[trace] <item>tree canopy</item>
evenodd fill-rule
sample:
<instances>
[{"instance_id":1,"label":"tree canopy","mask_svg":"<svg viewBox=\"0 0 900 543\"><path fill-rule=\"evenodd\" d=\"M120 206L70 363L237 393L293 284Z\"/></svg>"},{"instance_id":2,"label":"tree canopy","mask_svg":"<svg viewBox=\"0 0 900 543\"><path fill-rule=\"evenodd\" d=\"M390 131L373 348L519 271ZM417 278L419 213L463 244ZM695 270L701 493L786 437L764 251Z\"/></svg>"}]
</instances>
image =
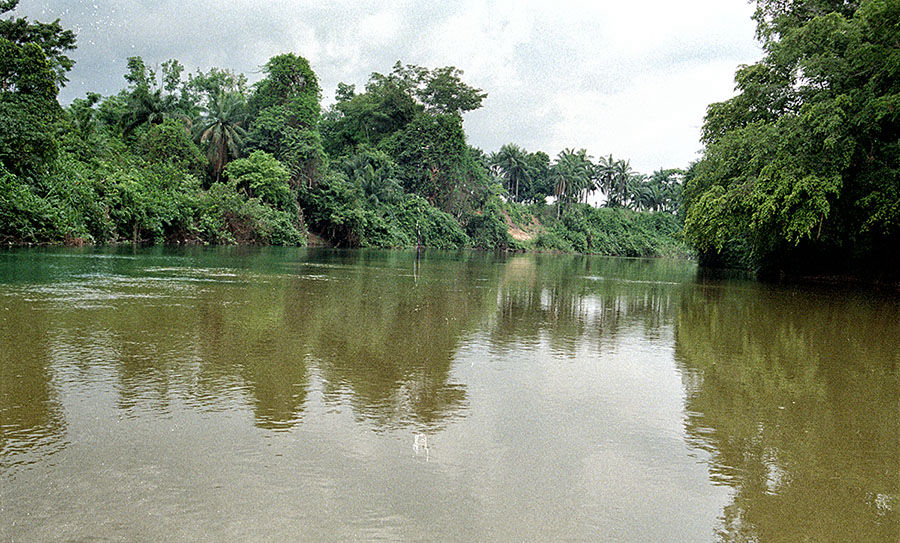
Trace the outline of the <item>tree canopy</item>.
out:
<instances>
[{"instance_id":1,"label":"tree canopy","mask_svg":"<svg viewBox=\"0 0 900 543\"><path fill-rule=\"evenodd\" d=\"M0 23L0 127L0 163L6 170L18 174L30 175L45 169L55 156L57 143L52 125L62 112L56 99L59 86L66 81L65 74L72 66L72 61L62 53L74 48L75 34L61 28L58 21L48 24L31 22L24 18L1 18ZM0 3L0 16L13 10L18 2L12 0Z\"/></svg>"},{"instance_id":2,"label":"tree canopy","mask_svg":"<svg viewBox=\"0 0 900 543\"><path fill-rule=\"evenodd\" d=\"M709 106L703 130L704 155L689 174L684 195L686 210L685 235L701 252L704 262L722 262L773 271L803 271L853 265L897 269L900 240L900 83L900 4L894 0L863 0L856 2L832 0L759 0L756 8L757 33L766 54L760 62L736 71L737 97Z\"/></svg>"}]
</instances>

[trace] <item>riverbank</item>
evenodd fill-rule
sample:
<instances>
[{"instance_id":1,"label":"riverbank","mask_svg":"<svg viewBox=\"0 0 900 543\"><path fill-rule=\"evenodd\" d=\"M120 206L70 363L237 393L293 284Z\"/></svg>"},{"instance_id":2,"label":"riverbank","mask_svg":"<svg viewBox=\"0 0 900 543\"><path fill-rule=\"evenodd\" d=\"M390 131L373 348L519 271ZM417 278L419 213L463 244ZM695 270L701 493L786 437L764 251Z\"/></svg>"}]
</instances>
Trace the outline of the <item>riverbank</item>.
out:
<instances>
[{"instance_id":1,"label":"riverbank","mask_svg":"<svg viewBox=\"0 0 900 543\"><path fill-rule=\"evenodd\" d=\"M8 240L3 244L8 247L35 247L103 245L170 245L174 246L231 245L288 245L320 247L403 249L416 248L417 242L424 248L497 250L501 251L601 255L606 256L692 258L693 254L681 239L680 226L676 217L668 213L639 212L622 208L596 208L583 204L571 205L558 219L556 207L551 205L521 205L505 203L497 215L502 218L502 223L493 216L480 215L480 229L470 224L444 228L453 235L438 236L427 230L419 216L405 223L412 223L411 233L386 239L364 231L344 230L339 232L315 231L302 224L296 229L303 234L293 243L264 243L262 238L235 221L223 222L224 229L214 238L205 240L195 228L181 232L188 235L151 238L111 239L98 242L89 237L74 236L40 241ZM484 236L485 223L494 231ZM416 239L415 227L420 230Z\"/></svg>"}]
</instances>

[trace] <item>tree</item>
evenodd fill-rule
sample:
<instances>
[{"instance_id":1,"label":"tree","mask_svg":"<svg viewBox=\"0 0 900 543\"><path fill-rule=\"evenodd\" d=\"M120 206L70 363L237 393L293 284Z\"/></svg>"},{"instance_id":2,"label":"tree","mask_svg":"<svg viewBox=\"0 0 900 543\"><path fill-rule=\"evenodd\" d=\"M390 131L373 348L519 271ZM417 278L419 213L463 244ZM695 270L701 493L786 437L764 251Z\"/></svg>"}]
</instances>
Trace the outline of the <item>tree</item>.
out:
<instances>
[{"instance_id":1,"label":"tree","mask_svg":"<svg viewBox=\"0 0 900 543\"><path fill-rule=\"evenodd\" d=\"M324 165L325 157L320 135L317 129L320 115L319 99L321 93L317 78L305 58L292 54L283 54L270 59L263 69L267 76L256 84L254 92L249 101L250 116L254 118L248 133L248 148L266 151L273 155L289 169L294 186L304 184L311 187L317 181L320 168Z\"/></svg>"},{"instance_id":2,"label":"tree","mask_svg":"<svg viewBox=\"0 0 900 543\"><path fill-rule=\"evenodd\" d=\"M626 160L614 160L611 154L607 157L602 157L599 163L595 174L598 180L598 185L606 194L606 207L623 207L628 205L629 197L628 185L629 181L635 173L631 168L630 161Z\"/></svg>"},{"instance_id":3,"label":"tree","mask_svg":"<svg viewBox=\"0 0 900 543\"><path fill-rule=\"evenodd\" d=\"M291 192L289 184L290 175L287 169L271 155L262 151L254 151L249 157L232 161L225 169L226 177L240 190L244 191L247 196L257 198L281 211L285 211L296 216L297 210L296 198Z\"/></svg>"},{"instance_id":4,"label":"tree","mask_svg":"<svg viewBox=\"0 0 900 543\"><path fill-rule=\"evenodd\" d=\"M434 205L458 218L470 213L485 191L488 181L486 172L472 155L465 141L465 134L462 128L462 119L456 115L433 115L423 114L418 116L405 127L384 143L384 147L397 165L398 178L406 191L421 195Z\"/></svg>"},{"instance_id":5,"label":"tree","mask_svg":"<svg viewBox=\"0 0 900 543\"><path fill-rule=\"evenodd\" d=\"M129 83L129 90L125 93L126 111L120 121L123 134L127 137L140 127L146 125L157 125L168 119L179 119L189 123L189 118L183 111L179 111L177 97L169 91L174 90L175 86L174 80L180 76L181 71L176 63L170 63L166 65L166 82L164 86L159 85L156 80L157 73L148 67L140 56L127 58L127 71L124 77Z\"/></svg>"},{"instance_id":6,"label":"tree","mask_svg":"<svg viewBox=\"0 0 900 543\"><path fill-rule=\"evenodd\" d=\"M594 176L597 181L597 187L604 195L606 199L606 206L610 207L614 206L612 201L615 175L614 174L615 161L611 155L606 156L601 156L598 161L595 168Z\"/></svg>"},{"instance_id":7,"label":"tree","mask_svg":"<svg viewBox=\"0 0 900 543\"><path fill-rule=\"evenodd\" d=\"M505 144L498 152L491 155L490 162L499 172L502 177L506 180L507 187L507 191L514 201L520 201L519 196L519 189L520 183L524 184L531 180L531 166L528 160L528 156L526 152L515 144Z\"/></svg>"},{"instance_id":8,"label":"tree","mask_svg":"<svg viewBox=\"0 0 900 543\"><path fill-rule=\"evenodd\" d=\"M34 44L40 47L50 70L54 74L53 78L56 86L61 88L68 80L66 75L74 65L74 61L64 53L75 49L76 37L74 32L62 28L58 19L51 23L30 22L25 18L0 19L0 36L13 44L21 46L27 44ZM0 3L0 15L4 15L15 9L18 4L18 0L5 0ZM0 82L0 89L5 88L5 84Z\"/></svg>"},{"instance_id":9,"label":"tree","mask_svg":"<svg viewBox=\"0 0 900 543\"><path fill-rule=\"evenodd\" d=\"M486 98L487 94L462 82L460 77L464 73L453 66L449 66L423 72L417 83L416 95L425 106L427 111L439 114L460 114L480 108L482 101Z\"/></svg>"},{"instance_id":10,"label":"tree","mask_svg":"<svg viewBox=\"0 0 900 543\"><path fill-rule=\"evenodd\" d=\"M245 131L243 126L247 118L245 100L241 94L233 92L227 93L222 91L211 100L194 126L195 140L202 145L206 145L206 153L215 181L218 182L222 172L229 161L240 157L244 144Z\"/></svg>"},{"instance_id":11,"label":"tree","mask_svg":"<svg viewBox=\"0 0 900 543\"><path fill-rule=\"evenodd\" d=\"M557 215L560 216L560 205L563 201L572 202L581 198L583 192L588 191L593 185L593 177L595 167L584 149L577 151L570 149L565 149L558 154L556 162L550 168L550 174L554 184L554 194L557 199Z\"/></svg>"},{"instance_id":12,"label":"tree","mask_svg":"<svg viewBox=\"0 0 900 543\"><path fill-rule=\"evenodd\" d=\"M207 106L221 94L236 94L246 98L248 91L247 77L242 74L237 74L230 70L213 67L206 73L199 71L195 74L190 74L183 88L190 94L192 102Z\"/></svg>"},{"instance_id":13,"label":"tree","mask_svg":"<svg viewBox=\"0 0 900 543\"><path fill-rule=\"evenodd\" d=\"M460 79L463 72L451 66L432 70L414 65L404 65L398 61L389 74L372 73L363 93L357 93L353 85L339 83L336 93L336 103L325 113L321 128L325 148L332 157L352 153L357 145L379 146L385 139L403 129L417 116L424 113L432 116L453 115L459 117L464 113L478 108L486 96L481 90L468 85Z\"/></svg>"},{"instance_id":14,"label":"tree","mask_svg":"<svg viewBox=\"0 0 900 543\"><path fill-rule=\"evenodd\" d=\"M201 174L204 161L204 157L191 139L189 134L182 123L173 119L166 119L162 123L152 126L146 131L142 133L135 146L137 153L151 164L172 164L184 171L196 175Z\"/></svg>"},{"instance_id":15,"label":"tree","mask_svg":"<svg viewBox=\"0 0 900 543\"><path fill-rule=\"evenodd\" d=\"M522 202L539 202L543 203L547 196L553 195L553 184L550 180L550 157L544 152L538 151L533 153L529 153L526 158L531 176L530 181L525 190L521 195Z\"/></svg>"},{"instance_id":16,"label":"tree","mask_svg":"<svg viewBox=\"0 0 900 543\"><path fill-rule=\"evenodd\" d=\"M284 107L288 116L286 120L294 129L315 129L318 123L320 112L319 102L321 98L321 92L316 75L305 58L291 53L273 56L262 69L267 76L255 85L255 90L250 100L251 111L259 113L268 108L277 107Z\"/></svg>"},{"instance_id":17,"label":"tree","mask_svg":"<svg viewBox=\"0 0 900 543\"><path fill-rule=\"evenodd\" d=\"M322 118L321 129L325 148L332 157L351 153L360 145L377 147L388 137L401 130L418 115L424 111L424 107L405 91L397 80L373 73L364 93L356 94L353 87L342 83L338 85L337 101Z\"/></svg>"},{"instance_id":18,"label":"tree","mask_svg":"<svg viewBox=\"0 0 900 543\"><path fill-rule=\"evenodd\" d=\"M832 0L759 0L756 11L757 33L767 55L758 63L740 68L736 75L738 96L709 107L703 129L704 156L696 165L684 190L686 236L701 252L702 261L729 260L763 270L839 269L849 263L900 275L900 262L895 249L900 243L900 155L896 148L900 127L900 45L896 39L900 5L896 1L870 0L851 2Z\"/></svg>"},{"instance_id":19,"label":"tree","mask_svg":"<svg viewBox=\"0 0 900 543\"><path fill-rule=\"evenodd\" d=\"M398 61L389 75L374 73L370 80L370 85L394 87L404 94L420 103L430 113L437 115L451 114L459 116L465 112L478 109L487 94L480 90L463 83L460 77L464 72L452 66L437 68L433 70L411 64L405 65Z\"/></svg>"},{"instance_id":20,"label":"tree","mask_svg":"<svg viewBox=\"0 0 900 543\"><path fill-rule=\"evenodd\" d=\"M557 218L559 218L561 214L561 206L563 202L567 197L570 190L570 183L565 171L561 168L554 165L551 169L550 177L554 184L553 193L556 199L557 209Z\"/></svg>"},{"instance_id":21,"label":"tree","mask_svg":"<svg viewBox=\"0 0 900 543\"><path fill-rule=\"evenodd\" d=\"M9 171L18 175L34 173L45 168L55 155L57 143L51 124L60 117L62 111L56 99L59 85L65 81L65 75L73 62L61 53L74 47L74 34L61 28L57 22L50 24L32 23L23 18L0 19L0 127L0 164ZM0 5L0 14L6 14L16 6L17 1L7 1Z\"/></svg>"},{"instance_id":22,"label":"tree","mask_svg":"<svg viewBox=\"0 0 900 543\"><path fill-rule=\"evenodd\" d=\"M652 210L657 211L677 212L679 208L681 199L682 181L685 172L680 169L659 169L651 174L649 181L653 195L652 206Z\"/></svg>"},{"instance_id":23,"label":"tree","mask_svg":"<svg viewBox=\"0 0 900 543\"><path fill-rule=\"evenodd\" d=\"M659 190L651 184L649 177L639 174L634 174L629 176L626 182L626 186L628 197L627 207L639 211L647 211L653 209L654 202L659 198Z\"/></svg>"},{"instance_id":24,"label":"tree","mask_svg":"<svg viewBox=\"0 0 900 543\"><path fill-rule=\"evenodd\" d=\"M394 202L402 193L402 188L395 178L397 168L390 156L381 151L364 148L360 148L358 152L341 160L340 168L350 181L360 186L364 194L373 204Z\"/></svg>"}]
</instances>

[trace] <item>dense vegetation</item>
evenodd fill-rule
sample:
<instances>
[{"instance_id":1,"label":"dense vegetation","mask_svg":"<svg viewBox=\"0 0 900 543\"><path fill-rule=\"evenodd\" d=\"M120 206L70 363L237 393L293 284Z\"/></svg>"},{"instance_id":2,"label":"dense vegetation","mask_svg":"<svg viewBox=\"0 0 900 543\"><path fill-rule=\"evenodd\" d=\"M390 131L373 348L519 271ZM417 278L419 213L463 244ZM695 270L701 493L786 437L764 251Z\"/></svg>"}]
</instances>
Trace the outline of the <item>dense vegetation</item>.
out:
<instances>
[{"instance_id":1,"label":"dense vegetation","mask_svg":"<svg viewBox=\"0 0 900 543\"><path fill-rule=\"evenodd\" d=\"M900 9L898 0L758 0L755 18L765 57L736 71L737 96L709 107L703 128L704 153L688 170L668 169L643 176L612 156L591 157L586 150L565 149L555 157L510 143L489 154L468 145L461 116L480 107L487 94L463 82L460 71L452 67L430 69L398 62L388 74L373 73L363 89L339 83L334 104L323 110L318 79L306 59L290 53L273 57L262 68L263 79L251 85L243 75L217 68L189 75L176 59L153 71L139 56L128 59L124 90L106 98L90 92L63 109L56 96L74 62L65 55L75 47L75 35L55 22L48 24L7 16L0 25L0 243L64 243L153 242L304 244L312 234L335 246L537 249L642 256L688 254L682 238L696 249L703 263L789 273L873 270L895 274L900 267ZM17 1L0 1L0 14L10 13Z\"/></svg>"},{"instance_id":2,"label":"dense vegetation","mask_svg":"<svg viewBox=\"0 0 900 543\"><path fill-rule=\"evenodd\" d=\"M128 58L124 90L106 98L92 92L63 109L56 96L74 62L65 55L75 47L75 35L57 23L38 23L10 16L0 21L0 125L0 242L5 243L236 243L305 244L310 233L335 246L531 248L637 255L683 253L674 216L681 179L678 170L660 171L651 178L635 174L627 162L604 158L595 165L585 151L564 151L553 162L545 152L529 153L510 143L491 156L467 145L461 115L479 107L487 94L462 82L460 71L452 67L432 69L397 63L388 75L374 73L362 91L344 83L337 86L336 103L323 111L318 80L306 59L290 53L271 58L262 69L264 77L252 86L243 75L216 68L190 75L176 59L165 62L155 71L139 57ZM585 203L590 192L599 190L608 196L607 206L669 212L655 219L624 209L597 211ZM0 3L3 14L10 13L17 1ZM556 196L556 204L545 204L546 196ZM521 225L524 236L509 235Z\"/></svg>"},{"instance_id":3,"label":"dense vegetation","mask_svg":"<svg viewBox=\"0 0 900 543\"><path fill-rule=\"evenodd\" d=\"M900 276L900 245L900 3L896 0L758 0L755 19L765 55L761 62L740 68L736 75L738 95L728 101L710 105L703 130L705 153L688 173L684 195L686 213L685 236L699 249L702 262L754 267L764 272L811 273L873 272Z\"/></svg>"}]
</instances>

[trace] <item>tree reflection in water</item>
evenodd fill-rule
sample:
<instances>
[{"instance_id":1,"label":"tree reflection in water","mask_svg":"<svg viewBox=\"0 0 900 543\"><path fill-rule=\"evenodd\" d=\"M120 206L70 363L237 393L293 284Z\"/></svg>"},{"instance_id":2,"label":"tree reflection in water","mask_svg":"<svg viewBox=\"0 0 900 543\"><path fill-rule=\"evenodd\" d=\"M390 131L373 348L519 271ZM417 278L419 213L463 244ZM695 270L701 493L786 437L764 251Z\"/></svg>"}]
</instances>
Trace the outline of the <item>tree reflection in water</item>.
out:
<instances>
[{"instance_id":1,"label":"tree reflection in water","mask_svg":"<svg viewBox=\"0 0 900 543\"><path fill-rule=\"evenodd\" d=\"M0 297L0 302L8 314L15 315L16 325L0 324L0 473L13 473L16 468L36 462L66 445L63 438L66 425L52 381L52 372L50 368L52 357L48 326L44 313L32 307L19 296ZM7 320L4 316L0 316L0 322Z\"/></svg>"},{"instance_id":2,"label":"tree reflection in water","mask_svg":"<svg viewBox=\"0 0 900 543\"><path fill-rule=\"evenodd\" d=\"M572 255L536 255L513 255L506 264L499 291L496 319L491 329L491 347L501 351L536 343L545 337L555 351L573 355L579 344L586 341L602 356L604 350L613 345L627 327L639 326L643 337L650 339L659 338L661 328L672 321L684 282L693 279L694 269L681 262L607 258Z\"/></svg>"},{"instance_id":3,"label":"tree reflection in water","mask_svg":"<svg viewBox=\"0 0 900 543\"><path fill-rule=\"evenodd\" d=\"M691 444L709 452L711 479L734 489L733 501L724 511L718 539L725 541L891 541L900 533L900 368L900 310L896 299L827 290L793 290L761 287L738 289L713 284L695 290L683 299L676 323L676 358L683 372L687 412L686 433Z\"/></svg>"},{"instance_id":4,"label":"tree reflection in water","mask_svg":"<svg viewBox=\"0 0 900 543\"><path fill-rule=\"evenodd\" d=\"M536 431L546 436L558 431L587 448L594 438L579 433L585 424L615 440L621 423L638 432L646 421L629 419L628 402L642 403L645 390L615 389L616 349L653 345L657 370L671 376L671 346L684 388L685 436L690 445L707 452L711 481L733 489L732 499L722 512L718 535L722 541L890 541L900 530L900 306L896 299L830 289L772 288L745 282L695 281L695 268L674 262L545 255L429 254L418 264L413 253L369 251L296 252L260 250L245 260L241 251L146 254L134 259L113 255L68 262L22 280L17 268L1 275L17 278L0 296L16 326L0 326L0 463L7 474L64 446L67 427L61 399L91 398L70 422L94 413L156 422L180 411L219 412L247 413L263 432L294 430L314 408L316 414L346 412L367 430L408 436L420 458L429 452L424 441L467 414L468 404L500 387L510 396L495 403L500 421L516 417L545 392L553 395L541 418L500 425L495 436L518 462L523 458L564 480L570 466L583 464L582 452L554 442L529 452ZM496 382L459 381L458 359L462 348L507 362L522 362L522 383L503 367ZM672 421L678 430L680 400L675 376ZM598 404L621 419L597 420ZM547 492L544 479L533 478L534 492ZM574 398L580 407L567 414L553 406L571 406ZM650 371L638 361L623 371ZM512 471L508 484L521 485L520 473ZM558 498L583 481L573 479ZM539 381L550 374L557 382ZM576 382L588 374L594 381Z\"/></svg>"},{"instance_id":5,"label":"tree reflection in water","mask_svg":"<svg viewBox=\"0 0 900 543\"><path fill-rule=\"evenodd\" d=\"M383 259L362 267L354 261L341 260L331 263L337 266L313 281L301 276L293 280L288 289L289 323L291 333L301 337L321 379L326 402L334 405L347 398L358 417L372 421L378 429L409 425L433 428L441 425L466 403L464 385L451 382L450 373L455 354L466 334L491 311L495 298L495 280L475 281L472 277L484 271L479 265L488 255L469 255L471 265L429 259L422 266L420 277L415 275L415 256L408 253L385 253Z\"/></svg>"}]
</instances>

